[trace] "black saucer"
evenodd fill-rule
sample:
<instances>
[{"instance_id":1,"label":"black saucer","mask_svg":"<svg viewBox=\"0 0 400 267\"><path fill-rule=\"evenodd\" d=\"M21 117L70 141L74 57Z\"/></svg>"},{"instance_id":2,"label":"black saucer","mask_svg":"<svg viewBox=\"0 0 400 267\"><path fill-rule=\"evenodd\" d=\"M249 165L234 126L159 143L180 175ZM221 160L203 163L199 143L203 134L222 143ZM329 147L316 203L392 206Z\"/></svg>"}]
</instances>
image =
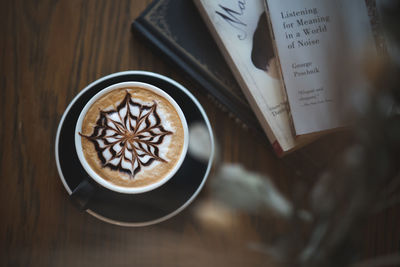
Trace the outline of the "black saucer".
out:
<instances>
[{"instance_id":1,"label":"black saucer","mask_svg":"<svg viewBox=\"0 0 400 267\"><path fill-rule=\"evenodd\" d=\"M210 157L208 162L202 162L193 157L189 151L179 171L165 184L161 187L145 193L137 194L127 194L117 193L104 188L98 188L88 205L88 212L98 218L111 223L129 226L140 226L153 224L167 219L177 214L193 201L205 183L211 167L214 153L214 144L212 132L207 116L199 103L189 91L176 82L164 76L150 72L138 71L128 71L112 74L96 81L85 88L75 97L65 111L58 128L56 140L56 161L60 177L69 195L87 175L80 163L75 151L74 138L75 125L81 110L89 99L102 89L116 83L130 81L138 81L147 83L157 86L174 98L184 113L190 130L191 125L201 123L208 128L210 139Z\"/></svg>"}]
</instances>

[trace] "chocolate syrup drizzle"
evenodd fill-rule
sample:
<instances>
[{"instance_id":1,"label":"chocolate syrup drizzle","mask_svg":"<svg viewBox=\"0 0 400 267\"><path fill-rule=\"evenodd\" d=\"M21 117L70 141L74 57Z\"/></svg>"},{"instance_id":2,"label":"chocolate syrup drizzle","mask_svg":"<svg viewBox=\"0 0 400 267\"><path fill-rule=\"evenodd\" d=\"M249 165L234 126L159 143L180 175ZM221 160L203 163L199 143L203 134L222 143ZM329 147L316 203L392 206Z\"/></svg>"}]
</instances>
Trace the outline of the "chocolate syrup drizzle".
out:
<instances>
[{"instance_id":1,"label":"chocolate syrup drizzle","mask_svg":"<svg viewBox=\"0 0 400 267\"><path fill-rule=\"evenodd\" d=\"M135 175L141 171L142 167L151 165L155 161L168 162L159 156L159 147L166 136L174 133L163 128L160 117L157 113L157 104L155 101L152 106L143 105L134 101L128 91L125 96L115 110L100 111L100 115L93 132L89 137L80 133L81 136L86 138L92 142L103 167L107 167L111 169L129 174L132 180Z\"/></svg>"}]
</instances>

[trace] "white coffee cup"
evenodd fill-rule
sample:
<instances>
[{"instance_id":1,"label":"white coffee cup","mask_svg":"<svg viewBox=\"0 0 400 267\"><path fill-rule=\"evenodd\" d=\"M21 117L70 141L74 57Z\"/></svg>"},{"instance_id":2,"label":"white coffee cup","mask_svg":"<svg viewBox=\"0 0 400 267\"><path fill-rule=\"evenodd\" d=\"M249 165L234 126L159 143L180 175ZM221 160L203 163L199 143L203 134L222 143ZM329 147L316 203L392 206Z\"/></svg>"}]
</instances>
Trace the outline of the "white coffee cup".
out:
<instances>
[{"instance_id":1,"label":"white coffee cup","mask_svg":"<svg viewBox=\"0 0 400 267\"><path fill-rule=\"evenodd\" d=\"M137 194L147 192L155 189L161 186L171 179L174 176L181 166L185 158L188 147L189 137L187 122L181 109L172 97L159 88L150 84L139 82L123 82L121 83L114 84L100 91L88 101L82 110L77 121L75 129L75 146L78 157L81 164L91 179L92 179L99 185L115 192L129 194ZM151 184L140 187L126 187L114 184L103 178L93 170L85 158L82 147L82 136L78 133L82 132L82 126L85 116L92 105L103 96L111 91L128 87L139 87L159 95L165 99L174 107L178 114L181 122L184 133L183 148L179 159L173 168L161 179Z\"/></svg>"}]
</instances>

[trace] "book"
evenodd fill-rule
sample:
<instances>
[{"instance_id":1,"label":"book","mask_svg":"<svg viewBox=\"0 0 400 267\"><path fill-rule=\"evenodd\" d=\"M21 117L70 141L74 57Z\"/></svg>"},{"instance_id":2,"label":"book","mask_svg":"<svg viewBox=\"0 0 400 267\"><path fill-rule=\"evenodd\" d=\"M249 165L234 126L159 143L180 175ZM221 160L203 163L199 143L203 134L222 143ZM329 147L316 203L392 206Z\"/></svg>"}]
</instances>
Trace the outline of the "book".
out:
<instances>
[{"instance_id":1,"label":"book","mask_svg":"<svg viewBox=\"0 0 400 267\"><path fill-rule=\"evenodd\" d=\"M370 56L377 51L373 48L374 40L365 0L321 0L265 0L265 4L268 15L273 43L280 67L280 76L288 101L291 119L296 136L325 131L350 125L351 110L346 108L343 92L360 87L365 87L367 80L362 72L366 53Z\"/></svg>"},{"instance_id":2,"label":"book","mask_svg":"<svg viewBox=\"0 0 400 267\"><path fill-rule=\"evenodd\" d=\"M280 78L278 61L273 48L273 41L269 32L269 28L265 10L263 0L245 1L223 0L194 0L195 4L229 65L266 134L276 150L280 151L279 155L284 155L314 140L318 136L307 136L300 138L296 138L292 126L287 101Z\"/></svg>"},{"instance_id":3,"label":"book","mask_svg":"<svg viewBox=\"0 0 400 267\"><path fill-rule=\"evenodd\" d=\"M154 51L167 60L179 69L196 84L189 90L194 90L198 88L209 95L215 102L218 106L232 114L236 121L257 133L263 136L263 132L253 112L219 50L197 11L192 1L182 0L155 0L133 21L131 28L134 35L139 37L152 47Z\"/></svg>"}]
</instances>

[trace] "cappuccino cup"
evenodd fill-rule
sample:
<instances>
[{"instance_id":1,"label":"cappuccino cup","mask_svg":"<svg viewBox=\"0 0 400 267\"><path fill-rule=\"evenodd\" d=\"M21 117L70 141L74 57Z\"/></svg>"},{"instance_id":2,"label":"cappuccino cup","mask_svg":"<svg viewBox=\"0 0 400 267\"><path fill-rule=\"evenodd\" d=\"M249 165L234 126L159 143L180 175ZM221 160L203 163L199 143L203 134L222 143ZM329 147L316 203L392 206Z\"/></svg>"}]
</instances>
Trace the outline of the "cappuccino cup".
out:
<instances>
[{"instance_id":1,"label":"cappuccino cup","mask_svg":"<svg viewBox=\"0 0 400 267\"><path fill-rule=\"evenodd\" d=\"M102 90L91 98L85 105L80 114L75 127L75 148L80 162L88 177L77 188L73 194L89 196L88 192L93 191L93 182L99 186L103 187L115 192L127 194L139 194L153 190L168 182L180 168L185 158L189 139L187 122L181 109L172 97L159 88L150 84L139 82L122 82L110 86ZM82 202L81 196L78 201Z\"/></svg>"}]
</instances>

